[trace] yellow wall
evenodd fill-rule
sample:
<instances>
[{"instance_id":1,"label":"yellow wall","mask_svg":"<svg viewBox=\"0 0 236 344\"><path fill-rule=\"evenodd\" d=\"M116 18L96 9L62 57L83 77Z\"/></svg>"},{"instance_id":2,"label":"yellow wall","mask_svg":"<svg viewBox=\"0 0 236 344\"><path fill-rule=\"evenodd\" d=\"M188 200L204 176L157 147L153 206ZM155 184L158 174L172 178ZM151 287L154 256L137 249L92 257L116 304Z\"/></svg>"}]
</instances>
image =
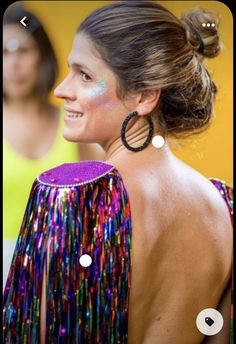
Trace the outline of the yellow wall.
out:
<instances>
[{"instance_id":1,"label":"yellow wall","mask_svg":"<svg viewBox=\"0 0 236 344\"><path fill-rule=\"evenodd\" d=\"M232 49L233 29L233 20L230 10L223 3L216 1L157 1L178 16L187 10L197 6L201 6L205 9L216 10L221 16L220 34L224 45L223 51L217 58L205 61L219 90L215 106L215 119L210 129L203 134L191 138L186 141L179 142L175 142L173 148L176 155L205 175L209 177L214 176L224 180L232 185L232 152L233 100L233 81L232 77L233 71L232 63L233 55ZM59 58L60 68L59 82L67 73L67 57L70 51L74 34L81 20L94 9L104 5L108 1L26 1L26 7L36 13L44 24L55 47L56 52ZM59 102L54 99L54 102Z\"/></svg>"}]
</instances>

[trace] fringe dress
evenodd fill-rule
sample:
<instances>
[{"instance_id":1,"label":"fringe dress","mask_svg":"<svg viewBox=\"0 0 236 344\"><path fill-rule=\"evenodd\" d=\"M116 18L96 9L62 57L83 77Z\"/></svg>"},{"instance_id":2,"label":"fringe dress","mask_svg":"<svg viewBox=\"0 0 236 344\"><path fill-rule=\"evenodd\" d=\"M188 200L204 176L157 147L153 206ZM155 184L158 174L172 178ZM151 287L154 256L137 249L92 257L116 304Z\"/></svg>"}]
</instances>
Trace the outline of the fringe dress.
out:
<instances>
[{"instance_id":1,"label":"fringe dress","mask_svg":"<svg viewBox=\"0 0 236 344\"><path fill-rule=\"evenodd\" d=\"M79 163L64 164L42 173L33 183L16 246L4 293L3 308L3 344L40 344L40 311L44 271L46 271L46 313L45 344L128 344L128 308L131 283L132 249L132 227L129 197L120 175L114 166L100 161L84 161ZM211 179L212 183L218 188L232 215L232 189L218 179Z\"/></svg>"}]
</instances>

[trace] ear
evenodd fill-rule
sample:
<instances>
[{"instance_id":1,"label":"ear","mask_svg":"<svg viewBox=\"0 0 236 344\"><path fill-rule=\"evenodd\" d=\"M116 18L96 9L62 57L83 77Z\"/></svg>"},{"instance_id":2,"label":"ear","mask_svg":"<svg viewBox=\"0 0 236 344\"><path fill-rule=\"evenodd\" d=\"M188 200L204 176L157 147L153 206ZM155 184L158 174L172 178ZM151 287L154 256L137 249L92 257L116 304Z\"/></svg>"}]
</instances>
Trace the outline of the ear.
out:
<instances>
[{"instance_id":1,"label":"ear","mask_svg":"<svg viewBox=\"0 0 236 344\"><path fill-rule=\"evenodd\" d=\"M160 98L161 92L160 88L159 90L151 90L143 91L139 96L138 102L136 107L135 110L137 111L139 115L143 116L148 114L152 112L157 105Z\"/></svg>"}]
</instances>

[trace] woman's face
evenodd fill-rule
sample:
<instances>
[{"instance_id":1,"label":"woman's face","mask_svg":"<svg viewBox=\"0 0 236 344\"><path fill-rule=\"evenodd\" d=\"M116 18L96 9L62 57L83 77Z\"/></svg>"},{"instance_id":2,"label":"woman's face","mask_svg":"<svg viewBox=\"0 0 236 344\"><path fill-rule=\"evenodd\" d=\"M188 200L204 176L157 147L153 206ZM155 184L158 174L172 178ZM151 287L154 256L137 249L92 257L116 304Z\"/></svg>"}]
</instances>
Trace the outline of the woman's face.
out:
<instances>
[{"instance_id":1,"label":"woman's face","mask_svg":"<svg viewBox=\"0 0 236 344\"><path fill-rule=\"evenodd\" d=\"M40 54L35 42L28 32L27 32L17 24L5 24L3 32L3 78L4 92L8 98L23 98L30 95L34 92L37 83L39 63L40 63Z\"/></svg>"},{"instance_id":2,"label":"woman's face","mask_svg":"<svg viewBox=\"0 0 236 344\"><path fill-rule=\"evenodd\" d=\"M62 83L56 88L55 93L56 96L65 100L65 106L66 114L65 119L64 136L67 140L75 142L96 142L104 146L111 140L120 137L120 127L129 110L133 111L132 105L132 101L125 105L117 96L116 92L117 86L117 81L114 74L102 60L90 39L84 33L78 33L74 40L72 50L69 56L68 61L70 71Z\"/></svg>"}]
</instances>

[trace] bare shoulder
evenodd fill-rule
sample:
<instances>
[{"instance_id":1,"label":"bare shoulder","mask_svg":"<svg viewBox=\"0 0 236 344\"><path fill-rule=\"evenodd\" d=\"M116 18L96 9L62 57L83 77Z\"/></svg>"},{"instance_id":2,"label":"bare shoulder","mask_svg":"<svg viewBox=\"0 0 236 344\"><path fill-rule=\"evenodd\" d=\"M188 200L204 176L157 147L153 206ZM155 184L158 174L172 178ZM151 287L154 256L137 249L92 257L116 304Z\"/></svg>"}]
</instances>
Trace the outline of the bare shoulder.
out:
<instances>
[{"instance_id":1,"label":"bare shoulder","mask_svg":"<svg viewBox=\"0 0 236 344\"><path fill-rule=\"evenodd\" d=\"M178 210L179 208L179 220L182 225L183 231L182 235L186 239L193 254L198 260L194 265L196 273L203 274L203 279L208 272L212 278L212 283L216 285L217 281L223 285L229 274L230 270L232 254L232 228L230 216L226 203L219 191L209 180L196 171L179 161L180 167L179 172L176 166L176 173L181 175L181 182L177 183L177 187L179 191Z\"/></svg>"},{"instance_id":2,"label":"bare shoulder","mask_svg":"<svg viewBox=\"0 0 236 344\"><path fill-rule=\"evenodd\" d=\"M190 271L194 265L195 276L204 280L208 274L208 281L215 285L221 282L223 286L228 275L229 277L232 255L232 226L229 211L225 201L217 188L205 177L187 165L175 158L170 164L169 168L169 172L159 176L159 182L163 185L162 189L164 194L161 198L165 202L160 201L160 205L161 209L165 210L165 203L172 204L170 213L171 221L168 231L172 232L173 248L173 252L177 253L184 260L180 263ZM177 259L176 264L179 264Z\"/></svg>"},{"instance_id":3,"label":"bare shoulder","mask_svg":"<svg viewBox=\"0 0 236 344\"><path fill-rule=\"evenodd\" d=\"M188 226L192 227L196 232L196 234L203 235L207 241L211 239L211 246L222 250L227 249L232 237L232 228L230 216L226 203L219 191L213 184L212 182L190 167L181 162L177 162L175 173L176 173L175 178L179 181L175 182L178 193L177 202L179 205L179 209L185 209L189 212L186 217L186 211L179 212L180 221L183 221Z\"/></svg>"},{"instance_id":4,"label":"bare shoulder","mask_svg":"<svg viewBox=\"0 0 236 344\"><path fill-rule=\"evenodd\" d=\"M133 210L133 219L135 223L144 222L146 217L150 229L150 221L154 224L156 236L156 240L157 246L162 237L170 234L173 242L181 237L181 242L186 244L189 248L193 245L193 252L198 253L199 257L205 257L209 254L221 265L225 263L227 267L231 258L232 228L230 216L226 203L219 191L208 179L189 166L179 160L174 158L163 163L161 167L149 164L141 166L133 164L132 166L124 165L120 165L119 169L129 193ZM144 225L144 229L148 230Z\"/></svg>"}]
</instances>

